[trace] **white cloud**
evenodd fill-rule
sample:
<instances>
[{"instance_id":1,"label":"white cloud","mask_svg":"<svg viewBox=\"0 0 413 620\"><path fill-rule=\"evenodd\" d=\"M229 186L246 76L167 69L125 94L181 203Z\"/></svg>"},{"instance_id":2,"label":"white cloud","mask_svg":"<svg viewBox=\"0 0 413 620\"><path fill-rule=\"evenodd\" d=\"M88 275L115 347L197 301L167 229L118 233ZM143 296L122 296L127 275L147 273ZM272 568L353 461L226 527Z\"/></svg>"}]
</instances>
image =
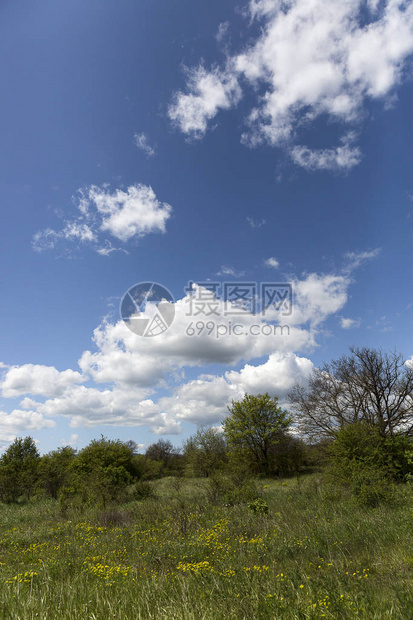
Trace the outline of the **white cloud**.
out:
<instances>
[{"instance_id":1,"label":"white cloud","mask_svg":"<svg viewBox=\"0 0 413 620\"><path fill-rule=\"evenodd\" d=\"M79 438L80 439L78 434L71 434L69 440L63 439L61 439L60 444L65 447L68 446L76 447L79 442Z\"/></svg>"},{"instance_id":2,"label":"white cloud","mask_svg":"<svg viewBox=\"0 0 413 620\"><path fill-rule=\"evenodd\" d=\"M19 433L29 433L47 428L53 428L55 425L55 421L46 419L40 413L33 411L13 410L10 414L0 411L0 441L13 441Z\"/></svg>"},{"instance_id":3,"label":"white cloud","mask_svg":"<svg viewBox=\"0 0 413 620\"><path fill-rule=\"evenodd\" d=\"M66 391L63 396L48 400L44 403L34 403L40 416L62 416L71 418L71 426L93 427L103 425L130 426L136 427L146 425L158 434L173 434L181 432L181 421L189 421L198 424L207 424L220 423L227 414L227 407L233 399L241 399L246 392L253 393L268 392L279 397L281 403L284 407L287 395L296 381L306 382L313 367L311 360L291 354L273 353L265 363L257 366L247 364L239 371L228 371L222 376L202 375L197 379L189 381L176 388L170 396L162 397L155 401L144 396L145 390L117 388L102 390L80 386L75 386Z\"/></svg>"},{"instance_id":4,"label":"white cloud","mask_svg":"<svg viewBox=\"0 0 413 620\"><path fill-rule=\"evenodd\" d=\"M264 264L268 267L276 269L280 268L279 267L279 262L276 258L272 257L270 257L264 261Z\"/></svg>"},{"instance_id":5,"label":"white cloud","mask_svg":"<svg viewBox=\"0 0 413 620\"><path fill-rule=\"evenodd\" d=\"M231 398L240 399L245 392L268 391L284 400L296 379L305 382L312 367L311 360L296 354L315 347L320 327L325 319L341 310L346 302L350 279L344 276L309 274L292 281L294 304L290 315L284 317L281 310L267 309L265 316L248 314L233 315L234 306L212 296L209 299L218 316L191 315L191 304L209 291L194 284L194 298L188 294L175 302L175 319L170 328L161 335L153 338L136 336L121 320L115 323L103 322L94 332L95 351L85 351L78 362L82 373L69 370L60 373L53 367L27 365L4 369L3 396L12 397L28 394L46 397L44 402L27 397L21 401L20 420L46 425L54 423L49 419L58 416L69 418L72 427L92 427L100 425L125 426L148 426L157 434L179 433L183 421L208 424L221 422ZM202 368L209 364L233 365L241 363L241 368L214 375L201 374L197 379L185 380L185 370L191 368ZM186 331L201 320L205 327L199 336L189 336ZM273 331L274 326L289 325L289 331L281 333ZM240 327L240 336L231 332L235 323ZM80 384L85 377L91 382L91 388ZM214 329L208 334L207 323L212 319ZM32 418L33 411L41 417Z\"/></svg>"},{"instance_id":6,"label":"white cloud","mask_svg":"<svg viewBox=\"0 0 413 620\"><path fill-rule=\"evenodd\" d=\"M192 422L199 425L207 425L215 423L220 423L227 414L227 405L234 399L242 398L242 392L235 386L230 385L224 377L209 375L204 375L179 387L175 392L173 396L161 399L159 404L173 416L178 420Z\"/></svg>"},{"instance_id":7,"label":"white cloud","mask_svg":"<svg viewBox=\"0 0 413 620\"><path fill-rule=\"evenodd\" d=\"M147 137L144 133L139 134L135 133L134 136L134 141L137 148L143 152L149 157L151 157L155 155L155 150L149 143Z\"/></svg>"},{"instance_id":8,"label":"white cloud","mask_svg":"<svg viewBox=\"0 0 413 620\"><path fill-rule=\"evenodd\" d=\"M215 38L219 43L223 41L225 38L228 32L230 24L228 20L219 24L217 33Z\"/></svg>"},{"instance_id":9,"label":"white cloud","mask_svg":"<svg viewBox=\"0 0 413 620\"><path fill-rule=\"evenodd\" d=\"M208 296L210 306L203 308L208 312L208 308L214 310L212 315L197 314L200 307L196 300L203 294L201 287L192 299L189 294L175 302L175 317L172 325L165 333L155 338L141 338L130 331L122 321L115 323L105 322L94 331L94 342L97 348L97 352L85 351L78 362L82 372L98 383L114 382L120 385L155 386L175 368L202 366L211 363L232 364L268 355L275 351L286 352L304 350L315 345L316 328L329 314L340 309L346 300L345 290L349 283L343 276L318 276L311 274L303 280L297 280L292 284L296 290L296 302L291 315L285 316L280 312L267 310L265 316L242 313L231 314L236 308L220 299ZM188 331L197 333L196 322L201 322L204 326L199 335L189 336ZM273 323L290 327L282 333L273 329ZM206 324L211 321L214 326L210 334ZM239 328L236 336L231 329L235 323ZM302 327L301 323L310 323L308 328Z\"/></svg>"},{"instance_id":10,"label":"white cloud","mask_svg":"<svg viewBox=\"0 0 413 620\"><path fill-rule=\"evenodd\" d=\"M293 283L295 297L295 301L292 314L289 318L289 323L295 325L301 325L309 323L312 328L315 328L323 322L330 315L334 314L343 308L347 301L347 292L350 282L348 278L344 276L338 276L330 274L324 275L319 275L314 273L301 280L296 279Z\"/></svg>"},{"instance_id":11,"label":"white cloud","mask_svg":"<svg viewBox=\"0 0 413 620\"><path fill-rule=\"evenodd\" d=\"M310 374L314 367L312 362L308 359L303 357L299 357L292 353L283 354L279 353L271 354L267 362L258 366L254 366L247 364L239 372L235 371L230 371L225 374L227 380L233 385L238 387L244 393L262 393L267 392L278 397L280 401L286 401L288 394L296 382L306 383Z\"/></svg>"},{"instance_id":12,"label":"white cloud","mask_svg":"<svg viewBox=\"0 0 413 620\"><path fill-rule=\"evenodd\" d=\"M301 146L294 147L291 151L291 155L294 162L300 166L310 171L320 170L331 171L348 171L359 163L361 159L361 150L357 147L352 147L347 144L330 149L324 149L312 150L307 147Z\"/></svg>"},{"instance_id":13,"label":"white cloud","mask_svg":"<svg viewBox=\"0 0 413 620\"><path fill-rule=\"evenodd\" d=\"M381 251L381 248L377 248L372 250L357 252L347 252L344 256L346 263L343 270L346 273L350 273L367 262L373 259L377 258Z\"/></svg>"},{"instance_id":14,"label":"white cloud","mask_svg":"<svg viewBox=\"0 0 413 620\"><path fill-rule=\"evenodd\" d=\"M172 434L180 432L180 424L172 417L159 409L158 405L149 398L145 397L145 390L116 388L101 390L94 388L88 388L84 386L77 386L66 391L63 396L47 400L43 403L37 403L37 411L50 417L61 416L71 418L71 427L84 427L89 428L102 425L136 427L147 425L157 434Z\"/></svg>"},{"instance_id":15,"label":"white cloud","mask_svg":"<svg viewBox=\"0 0 413 620\"><path fill-rule=\"evenodd\" d=\"M255 97L255 106L249 114L247 121L248 128L241 138L243 142L252 146L262 143L290 148L301 128L320 117L352 127L362 117L367 100L390 98L393 90L402 80L405 61L413 53L413 5L402 0L390 0L365 4L364 0L285 0L250 0L248 13L252 21L259 20L261 25L255 40L238 53L228 56L224 67L215 67L209 71L203 65L188 72L187 92L177 92L169 111L170 119L186 134L200 139L205 133L209 123L221 109L228 109L236 105L248 86ZM313 170L320 169L348 170L360 161L359 148L345 145L311 152L305 145L292 148L292 157L297 164Z\"/></svg>"},{"instance_id":16,"label":"white cloud","mask_svg":"<svg viewBox=\"0 0 413 620\"><path fill-rule=\"evenodd\" d=\"M208 121L214 117L220 109L227 109L235 105L240 98L241 92L236 77L230 73L215 68L208 72L204 67L200 66L188 71L188 93L178 92L168 110L169 118L183 132L197 139L202 138L207 129Z\"/></svg>"},{"instance_id":17,"label":"white cloud","mask_svg":"<svg viewBox=\"0 0 413 620\"><path fill-rule=\"evenodd\" d=\"M237 278L241 277L245 275L245 271L238 271L236 270L232 267L223 265L220 270L216 275L221 276L229 276Z\"/></svg>"},{"instance_id":18,"label":"white cloud","mask_svg":"<svg viewBox=\"0 0 413 620\"><path fill-rule=\"evenodd\" d=\"M112 192L106 187L91 186L79 192L79 197L75 201L79 214L74 219L66 221L61 229L56 231L49 228L34 235L32 243L34 249L39 252L50 249L54 249L59 242L67 241L71 242L75 241L81 244L88 244L101 255L108 256L111 252L123 249L113 247L109 239L105 238L106 233L120 241L126 243L133 239L138 239L152 233L164 233L166 229L166 223L171 216L172 208L169 204L160 202L151 187L139 184L129 186L126 190L118 189Z\"/></svg>"},{"instance_id":19,"label":"white cloud","mask_svg":"<svg viewBox=\"0 0 413 620\"><path fill-rule=\"evenodd\" d=\"M178 419L192 422L199 425L207 425L221 422L228 414L227 408L233 400L241 399L247 393L255 394L267 392L278 397L281 405L286 406L287 395L291 390L296 381L306 384L313 367L312 361L299 357L291 353L285 354L276 353L271 355L266 363L256 366L247 364L239 371L229 371L223 376L206 375L188 382L176 390L173 396L161 399L158 404L169 413Z\"/></svg>"},{"instance_id":20,"label":"white cloud","mask_svg":"<svg viewBox=\"0 0 413 620\"><path fill-rule=\"evenodd\" d=\"M133 237L141 237L154 232L165 232L165 225L171 214L172 208L167 204L158 201L151 187L139 184L130 187L125 191L117 189L113 194L92 185L88 192L89 208L93 205L101 217L100 230L107 231L113 236L125 243Z\"/></svg>"},{"instance_id":21,"label":"white cloud","mask_svg":"<svg viewBox=\"0 0 413 620\"><path fill-rule=\"evenodd\" d=\"M258 220L251 217L248 217L246 218L249 225L254 229L260 228L265 225L266 221L265 219Z\"/></svg>"},{"instance_id":22,"label":"white cloud","mask_svg":"<svg viewBox=\"0 0 413 620\"><path fill-rule=\"evenodd\" d=\"M60 372L55 367L40 365L27 364L19 366L13 366L9 368L2 378L0 385L2 396L8 398L18 397L27 394L49 396L59 396L69 387L75 384L84 382L85 378L79 373L70 369Z\"/></svg>"},{"instance_id":23,"label":"white cloud","mask_svg":"<svg viewBox=\"0 0 413 620\"><path fill-rule=\"evenodd\" d=\"M349 329L356 328L360 327L361 323L361 319L360 318L356 319L341 317L340 320L340 324L343 329Z\"/></svg>"}]
</instances>

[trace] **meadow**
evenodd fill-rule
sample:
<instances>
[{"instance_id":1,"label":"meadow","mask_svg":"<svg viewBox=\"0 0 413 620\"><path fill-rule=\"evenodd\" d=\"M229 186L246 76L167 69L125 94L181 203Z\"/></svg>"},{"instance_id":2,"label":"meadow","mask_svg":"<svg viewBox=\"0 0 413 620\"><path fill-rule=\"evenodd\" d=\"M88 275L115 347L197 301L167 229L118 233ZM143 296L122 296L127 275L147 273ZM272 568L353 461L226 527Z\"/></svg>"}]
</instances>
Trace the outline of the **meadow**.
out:
<instances>
[{"instance_id":1,"label":"meadow","mask_svg":"<svg viewBox=\"0 0 413 620\"><path fill-rule=\"evenodd\" d=\"M343 490L322 482L316 473L300 479L261 481L261 500L253 504L243 502L230 505L213 497L208 480L164 478L153 483L156 495L111 508L62 511L57 501L40 499L17 505L0 504L0 591L2 620L40 619L44 620L175 619L259 619L378 618L411 619L413 614L413 494L411 485L400 485L393 503L372 508L361 507Z\"/></svg>"}]
</instances>

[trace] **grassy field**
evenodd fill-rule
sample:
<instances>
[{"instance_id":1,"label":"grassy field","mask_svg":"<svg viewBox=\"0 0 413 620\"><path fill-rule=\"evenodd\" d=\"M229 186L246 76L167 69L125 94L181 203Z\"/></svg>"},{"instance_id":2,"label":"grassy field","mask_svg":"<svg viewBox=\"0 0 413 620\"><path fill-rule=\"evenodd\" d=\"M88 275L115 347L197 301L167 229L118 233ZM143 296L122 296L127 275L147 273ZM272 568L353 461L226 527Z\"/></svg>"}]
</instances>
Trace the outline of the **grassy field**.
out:
<instances>
[{"instance_id":1,"label":"grassy field","mask_svg":"<svg viewBox=\"0 0 413 620\"><path fill-rule=\"evenodd\" d=\"M255 513L246 505L223 506L206 500L206 481L164 479L156 483L156 497L126 504L112 511L90 510L62 515L56 502L43 500L23 505L0 505L0 614L2 620L46 619L50 620L127 619L184 619L335 618L380 618L409 619L413 617L413 496L411 486L400 487L396 505L365 509L357 506L351 498L328 486L322 486L313 474L298 485L296 481L264 483L263 497L269 508L268 514Z\"/></svg>"}]
</instances>

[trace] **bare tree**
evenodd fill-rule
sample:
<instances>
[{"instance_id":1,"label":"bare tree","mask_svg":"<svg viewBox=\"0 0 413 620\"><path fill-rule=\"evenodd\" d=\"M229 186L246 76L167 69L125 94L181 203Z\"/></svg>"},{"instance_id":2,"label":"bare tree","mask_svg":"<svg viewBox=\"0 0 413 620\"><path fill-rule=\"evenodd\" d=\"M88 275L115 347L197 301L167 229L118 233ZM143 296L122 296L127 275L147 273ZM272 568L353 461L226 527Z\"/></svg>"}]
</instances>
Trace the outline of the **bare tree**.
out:
<instances>
[{"instance_id":1,"label":"bare tree","mask_svg":"<svg viewBox=\"0 0 413 620\"><path fill-rule=\"evenodd\" d=\"M377 349L351 347L350 354L314 370L310 377L308 387L296 384L289 396L298 429L309 436L320 437L333 436L336 431L348 424L363 421L372 426L376 426L383 437L390 436L400 432L407 435L413 435L413 366L406 363L404 357L395 351L391 353L384 353Z\"/></svg>"}]
</instances>

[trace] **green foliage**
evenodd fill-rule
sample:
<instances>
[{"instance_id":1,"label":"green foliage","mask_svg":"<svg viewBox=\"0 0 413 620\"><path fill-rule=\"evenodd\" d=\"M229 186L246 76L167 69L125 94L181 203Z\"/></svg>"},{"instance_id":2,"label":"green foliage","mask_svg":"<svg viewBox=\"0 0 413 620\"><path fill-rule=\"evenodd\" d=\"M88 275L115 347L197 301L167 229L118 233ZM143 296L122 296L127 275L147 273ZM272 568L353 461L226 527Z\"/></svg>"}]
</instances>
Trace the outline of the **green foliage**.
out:
<instances>
[{"instance_id":1,"label":"green foliage","mask_svg":"<svg viewBox=\"0 0 413 620\"><path fill-rule=\"evenodd\" d=\"M56 500L60 489L68 482L70 475L71 467L76 455L76 451L68 445L51 452L41 457L38 468L39 482L44 489L46 494Z\"/></svg>"},{"instance_id":2,"label":"green foliage","mask_svg":"<svg viewBox=\"0 0 413 620\"><path fill-rule=\"evenodd\" d=\"M267 475L276 471L275 446L280 443L291 423L291 419L286 412L279 407L277 397L271 398L268 393L256 395L247 395L240 401L233 401L229 409L230 415L223 422L224 434L233 458L242 462L248 462L256 472Z\"/></svg>"},{"instance_id":3,"label":"green foliage","mask_svg":"<svg viewBox=\"0 0 413 620\"><path fill-rule=\"evenodd\" d=\"M200 428L195 435L191 436L184 444L184 456L187 470L191 475L207 477L222 469L227 460L227 450L225 440L221 432L214 428Z\"/></svg>"},{"instance_id":4,"label":"green foliage","mask_svg":"<svg viewBox=\"0 0 413 620\"><path fill-rule=\"evenodd\" d=\"M387 474L381 469L372 465L367 466L359 462L355 462L350 473L350 488L358 503L362 506L371 507L375 508L381 504L390 504L394 502L396 493L395 485Z\"/></svg>"},{"instance_id":5,"label":"green foliage","mask_svg":"<svg viewBox=\"0 0 413 620\"><path fill-rule=\"evenodd\" d=\"M0 458L0 499L7 503L15 502L23 495L28 500L31 496L36 486L38 475L38 467L40 456L35 443L30 436L25 438L16 438Z\"/></svg>"},{"instance_id":6,"label":"green foliage","mask_svg":"<svg viewBox=\"0 0 413 620\"><path fill-rule=\"evenodd\" d=\"M207 489L208 500L215 504L219 504L229 506L244 504L251 502L260 497L262 491L259 486L257 481L244 469L237 467L224 474L220 472L215 472L208 478Z\"/></svg>"},{"instance_id":7,"label":"green foliage","mask_svg":"<svg viewBox=\"0 0 413 620\"><path fill-rule=\"evenodd\" d=\"M257 498L252 502L248 503L248 507L256 514L268 514L269 512L269 507L266 501L262 498Z\"/></svg>"},{"instance_id":8,"label":"green foliage","mask_svg":"<svg viewBox=\"0 0 413 620\"><path fill-rule=\"evenodd\" d=\"M120 501L123 496L128 485L139 476L134 455L130 447L118 440L110 440L103 437L99 440L93 440L87 447L80 451L71 466L71 485L84 503L90 503L99 502L104 506L108 503Z\"/></svg>"},{"instance_id":9,"label":"green foliage","mask_svg":"<svg viewBox=\"0 0 413 620\"><path fill-rule=\"evenodd\" d=\"M183 470L183 460L179 449L175 448L169 440L160 439L157 443L152 444L146 449L145 456L147 463L147 469L146 476L149 478L158 478L164 476L173 475Z\"/></svg>"},{"instance_id":10,"label":"green foliage","mask_svg":"<svg viewBox=\"0 0 413 620\"><path fill-rule=\"evenodd\" d=\"M155 494L153 486L150 482L144 480L140 480L131 487L130 491L130 495L132 499L140 501L149 497L153 497Z\"/></svg>"},{"instance_id":11,"label":"green foliage","mask_svg":"<svg viewBox=\"0 0 413 620\"><path fill-rule=\"evenodd\" d=\"M348 481L355 464L369 468L375 468L381 470L385 475L397 480L403 480L407 474L412 472L412 465L409 461L409 455L412 445L412 440L404 435L396 435L392 437L382 437L378 428L362 422L352 424L348 424L335 434L335 439L329 448L329 469L335 478L344 482Z\"/></svg>"},{"instance_id":12,"label":"green foliage","mask_svg":"<svg viewBox=\"0 0 413 620\"><path fill-rule=\"evenodd\" d=\"M411 447L411 439L403 435L396 435L392 437L383 437L377 427L369 425L363 422L344 426L336 435L334 442L330 446L327 473L332 480L348 487L361 505L374 507L382 503L388 503L393 501L394 493L394 481L404 480L412 469L412 465L409 461L409 455Z\"/></svg>"}]
</instances>

